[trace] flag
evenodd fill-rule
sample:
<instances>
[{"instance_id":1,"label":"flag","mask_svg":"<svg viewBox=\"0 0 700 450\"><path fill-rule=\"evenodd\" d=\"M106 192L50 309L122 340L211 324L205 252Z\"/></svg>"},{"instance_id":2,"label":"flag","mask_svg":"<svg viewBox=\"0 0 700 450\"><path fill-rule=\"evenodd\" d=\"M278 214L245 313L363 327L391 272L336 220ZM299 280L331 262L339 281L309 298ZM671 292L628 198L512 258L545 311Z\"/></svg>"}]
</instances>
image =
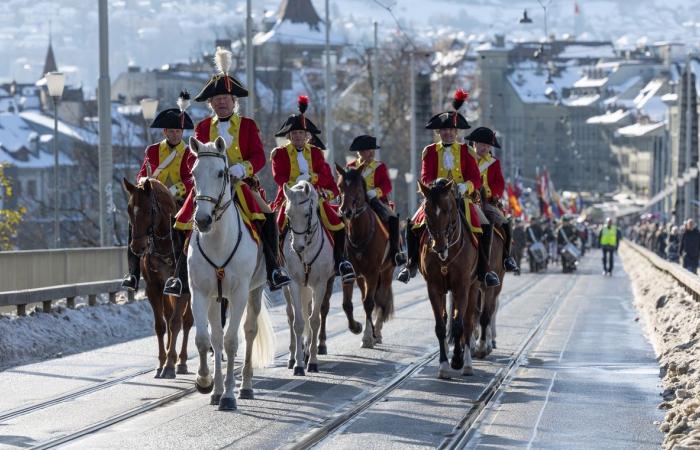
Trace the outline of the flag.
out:
<instances>
[{"instance_id":1,"label":"flag","mask_svg":"<svg viewBox=\"0 0 700 450\"><path fill-rule=\"evenodd\" d=\"M521 217L523 213L521 205L515 190L510 182L507 185L508 202L510 209L512 215L516 217Z\"/></svg>"}]
</instances>

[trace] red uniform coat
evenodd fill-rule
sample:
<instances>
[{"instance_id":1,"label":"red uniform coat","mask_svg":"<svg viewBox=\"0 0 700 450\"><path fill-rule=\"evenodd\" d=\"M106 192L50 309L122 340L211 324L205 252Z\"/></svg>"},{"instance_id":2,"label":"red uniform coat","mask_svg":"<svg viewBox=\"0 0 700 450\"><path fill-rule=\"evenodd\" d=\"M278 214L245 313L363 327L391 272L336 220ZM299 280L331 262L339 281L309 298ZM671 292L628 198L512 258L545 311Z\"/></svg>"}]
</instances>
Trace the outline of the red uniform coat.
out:
<instances>
[{"instance_id":1,"label":"red uniform coat","mask_svg":"<svg viewBox=\"0 0 700 450\"><path fill-rule=\"evenodd\" d=\"M493 199L498 200L502 198L505 190L505 182L499 160L493 157L490 157L493 161L482 174L482 185L486 188L486 192L489 199Z\"/></svg>"},{"instance_id":2,"label":"red uniform coat","mask_svg":"<svg viewBox=\"0 0 700 450\"><path fill-rule=\"evenodd\" d=\"M256 123L251 119L245 117L241 117L239 136L239 145L242 160L249 163L253 173L247 173L246 176L251 176L259 172L265 166L266 160L264 149ZM206 143L210 142L210 134L213 117L207 117L198 123L195 128L195 137L202 142ZM241 162L232 160L229 156L229 163L233 164Z\"/></svg>"},{"instance_id":3,"label":"red uniform coat","mask_svg":"<svg viewBox=\"0 0 700 450\"><path fill-rule=\"evenodd\" d=\"M194 185L194 180L191 173L192 166L196 160L196 155L192 152L188 146L185 146L185 151L180 166L180 181L184 184L185 192L183 198L188 196ZM145 152L145 158L140 170L137 175L136 179L137 181L143 177L148 177L148 172L147 167L150 167L150 173L153 174L161 163L160 158L160 148L161 142L150 145Z\"/></svg>"},{"instance_id":4,"label":"red uniform coat","mask_svg":"<svg viewBox=\"0 0 700 450\"><path fill-rule=\"evenodd\" d=\"M365 177L366 184L368 190L375 189L378 191L378 197L382 202L387 202L387 196L392 190L392 186L387 167L382 161L373 161L370 164L370 168L374 167L372 171L368 176ZM361 165L359 159L347 164L347 167L355 169Z\"/></svg>"}]
</instances>

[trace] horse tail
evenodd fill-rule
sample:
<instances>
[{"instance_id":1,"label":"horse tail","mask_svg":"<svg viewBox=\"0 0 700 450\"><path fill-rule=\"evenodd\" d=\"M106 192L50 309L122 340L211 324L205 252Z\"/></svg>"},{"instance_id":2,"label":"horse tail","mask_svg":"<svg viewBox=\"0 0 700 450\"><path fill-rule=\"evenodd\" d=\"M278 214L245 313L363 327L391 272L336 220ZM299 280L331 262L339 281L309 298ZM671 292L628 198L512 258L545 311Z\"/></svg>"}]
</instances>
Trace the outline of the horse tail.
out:
<instances>
[{"instance_id":1,"label":"horse tail","mask_svg":"<svg viewBox=\"0 0 700 450\"><path fill-rule=\"evenodd\" d=\"M257 317L257 326L258 330L257 335L253 344L251 359L253 368L263 368L271 364L275 357L275 335L274 331L268 310L269 300L267 293L263 292L261 302L260 311Z\"/></svg>"},{"instance_id":2,"label":"horse tail","mask_svg":"<svg viewBox=\"0 0 700 450\"><path fill-rule=\"evenodd\" d=\"M382 310L381 321L383 324L393 317L394 311L394 300L391 279L386 280L380 280L380 285L376 295L376 305Z\"/></svg>"}]
</instances>

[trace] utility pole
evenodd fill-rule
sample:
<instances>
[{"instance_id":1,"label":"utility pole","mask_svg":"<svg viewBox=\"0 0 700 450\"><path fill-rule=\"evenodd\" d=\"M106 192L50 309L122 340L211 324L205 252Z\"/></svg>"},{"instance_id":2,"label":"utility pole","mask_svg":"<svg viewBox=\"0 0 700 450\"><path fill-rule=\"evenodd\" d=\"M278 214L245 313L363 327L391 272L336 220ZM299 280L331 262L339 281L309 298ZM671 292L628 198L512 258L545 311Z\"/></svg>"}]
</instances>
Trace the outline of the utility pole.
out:
<instances>
[{"instance_id":1,"label":"utility pole","mask_svg":"<svg viewBox=\"0 0 700 450\"><path fill-rule=\"evenodd\" d=\"M328 150L328 160L331 167L334 167L335 159L333 144L333 130L332 99L331 72L330 37L330 23L329 0L325 0L325 84L326 88L325 117L325 124L326 146Z\"/></svg>"},{"instance_id":2,"label":"utility pole","mask_svg":"<svg viewBox=\"0 0 700 450\"><path fill-rule=\"evenodd\" d=\"M379 104L380 100L379 87L379 56L378 33L378 22L374 21L374 43L372 63L372 73L373 77L372 90L372 130L377 140L381 142L381 134L379 118ZM381 160L381 150L377 149L375 156L377 160Z\"/></svg>"},{"instance_id":3,"label":"utility pole","mask_svg":"<svg viewBox=\"0 0 700 450\"><path fill-rule=\"evenodd\" d=\"M686 73L687 77L686 82L685 96L686 104L686 117L685 140L685 158L684 171L683 175L689 172L691 165L692 126L692 122L691 118L692 114L691 101L691 81L692 73L690 57L688 56L686 60ZM690 218L691 210L691 184L692 180L690 180L683 185L684 192L683 207L684 220Z\"/></svg>"},{"instance_id":4,"label":"utility pole","mask_svg":"<svg viewBox=\"0 0 700 450\"><path fill-rule=\"evenodd\" d=\"M416 124L416 86L415 63L415 47L410 52L409 64L410 78L410 164L410 168L412 176L412 181L409 185L409 213L416 210L417 204L417 182L418 178L417 159Z\"/></svg>"},{"instance_id":5,"label":"utility pole","mask_svg":"<svg viewBox=\"0 0 700 450\"><path fill-rule=\"evenodd\" d=\"M111 232L112 234L113 187L112 183L113 171L111 120L111 109L108 49L108 0L99 0L98 10L99 18L99 56L100 74L98 84L99 146L98 156L99 176L99 210L100 246L112 245Z\"/></svg>"},{"instance_id":6,"label":"utility pole","mask_svg":"<svg viewBox=\"0 0 700 450\"><path fill-rule=\"evenodd\" d=\"M252 4L252 0L247 0L246 5L246 75L247 85L249 93L247 100L247 113L248 117L254 120L255 112L255 81L253 43L253 33Z\"/></svg>"}]
</instances>

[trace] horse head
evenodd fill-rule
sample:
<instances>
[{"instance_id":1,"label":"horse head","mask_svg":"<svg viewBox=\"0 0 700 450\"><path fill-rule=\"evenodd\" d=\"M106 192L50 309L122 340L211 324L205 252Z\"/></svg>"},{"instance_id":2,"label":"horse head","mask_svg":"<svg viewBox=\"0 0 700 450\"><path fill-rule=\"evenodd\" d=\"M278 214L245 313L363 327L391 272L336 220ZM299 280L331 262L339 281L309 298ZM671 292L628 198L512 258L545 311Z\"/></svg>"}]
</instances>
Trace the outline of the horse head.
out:
<instances>
[{"instance_id":1,"label":"horse head","mask_svg":"<svg viewBox=\"0 0 700 450\"><path fill-rule=\"evenodd\" d=\"M450 235L453 231L454 224L460 225L459 222L457 206L453 189L454 182L443 179L438 179L429 186L427 186L420 181L418 183L420 191L425 198L425 208L426 226L432 242L432 250L436 253L444 260L447 258L447 254L450 244Z\"/></svg>"},{"instance_id":2,"label":"horse head","mask_svg":"<svg viewBox=\"0 0 700 450\"><path fill-rule=\"evenodd\" d=\"M123 177L123 186L129 194L128 207L127 209L132 230L129 246L134 254L141 255L147 250L149 240L158 237L156 231L160 228L170 227L170 218L173 214L175 209L175 203L167 188L156 179L148 178L136 186Z\"/></svg>"},{"instance_id":3,"label":"horse head","mask_svg":"<svg viewBox=\"0 0 700 450\"><path fill-rule=\"evenodd\" d=\"M338 186L341 193L340 213L347 221L357 216L365 210L368 204L366 183L362 174L366 164L363 164L355 169L345 169L336 163L336 169L339 174Z\"/></svg>"},{"instance_id":4,"label":"horse head","mask_svg":"<svg viewBox=\"0 0 700 450\"><path fill-rule=\"evenodd\" d=\"M313 185L306 181L301 181L290 188L285 184L283 187L286 203L285 208L289 226L292 233L291 242L292 248L296 253L301 254L312 242L315 230L318 225L318 219L314 220L318 203L318 195Z\"/></svg>"},{"instance_id":5,"label":"horse head","mask_svg":"<svg viewBox=\"0 0 700 450\"><path fill-rule=\"evenodd\" d=\"M218 137L215 142L204 143L191 136L189 144L191 149L198 157L192 169L193 176L195 183L196 207L194 220L198 230L202 233L209 232L216 218L216 214L221 209L226 207L231 202L231 193L228 187L229 183L228 160L226 154L226 144L223 138Z\"/></svg>"}]
</instances>

